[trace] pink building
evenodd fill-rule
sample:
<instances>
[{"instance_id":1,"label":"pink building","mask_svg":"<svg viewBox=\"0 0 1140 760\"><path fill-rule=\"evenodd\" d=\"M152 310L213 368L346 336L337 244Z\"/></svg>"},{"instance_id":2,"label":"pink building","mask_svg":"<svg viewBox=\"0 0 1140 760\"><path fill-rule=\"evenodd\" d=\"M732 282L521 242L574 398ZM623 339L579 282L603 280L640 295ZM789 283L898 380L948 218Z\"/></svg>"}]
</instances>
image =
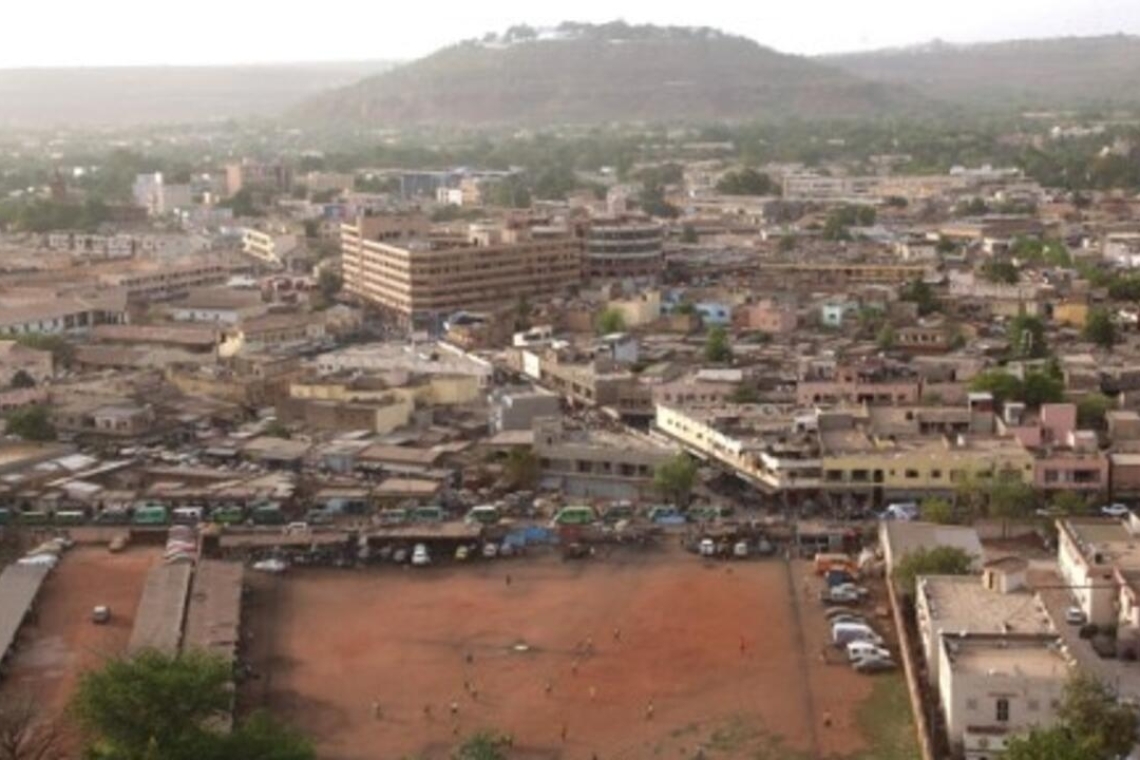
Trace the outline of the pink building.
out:
<instances>
[{"instance_id":1,"label":"pink building","mask_svg":"<svg viewBox=\"0 0 1140 760\"><path fill-rule=\"evenodd\" d=\"M786 334L795 330L798 324L796 311L793 306L770 299L765 299L756 303L742 306L736 312L734 322L738 328L748 330L756 330L771 334Z\"/></svg>"},{"instance_id":2,"label":"pink building","mask_svg":"<svg viewBox=\"0 0 1140 760\"><path fill-rule=\"evenodd\" d=\"M1077 409L1075 404L1042 404L1038 423L1009 429L1019 442L1034 453L1034 486L1043 490L1075 490L1085 492L1107 491L1109 484L1109 459L1099 449L1097 437L1092 431L1077 430Z\"/></svg>"}]
</instances>

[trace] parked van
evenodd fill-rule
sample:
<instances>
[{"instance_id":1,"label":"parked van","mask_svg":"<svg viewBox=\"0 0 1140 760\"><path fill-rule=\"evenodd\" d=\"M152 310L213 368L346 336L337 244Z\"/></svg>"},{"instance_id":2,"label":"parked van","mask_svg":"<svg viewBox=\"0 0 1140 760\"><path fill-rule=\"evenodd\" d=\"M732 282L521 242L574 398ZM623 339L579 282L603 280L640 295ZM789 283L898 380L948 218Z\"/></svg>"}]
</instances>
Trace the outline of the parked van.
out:
<instances>
[{"instance_id":1,"label":"parked van","mask_svg":"<svg viewBox=\"0 0 1140 760\"><path fill-rule=\"evenodd\" d=\"M219 524L228 525L241 524L245 519L245 511L242 507L236 506L224 506L213 509L211 513L211 521Z\"/></svg>"},{"instance_id":2,"label":"parked van","mask_svg":"<svg viewBox=\"0 0 1140 760\"><path fill-rule=\"evenodd\" d=\"M686 519L683 513L675 507L670 505L659 505L650 508L647 514L650 521L656 524L667 525L680 525L685 523Z\"/></svg>"},{"instance_id":3,"label":"parked van","mask_svg":"<svg viewBox=\"0 0 1140 760\"><path fill-rule=\"evenodd\" d=\"M862 658L875 657L886 659L890 659L890 652L880 645L869 641L859 640L849 642L846 646L847 656L849 661L854 661Z\"/></svg>"},{"instance_id":4,"label":"parked van","mask_svg":"<svg viewBox=\"0 0 1140 760\"><path fill-rule=\"evenodd\" d=\"M174 509L172 513L172 519L174 523L185 525L193 525L201 522L204 516L204 511L202 507L180 507Z\"/></svg>"},{"instance_id":5,"label":"parked van","mask_svg":"<svg viewBox=\"0 0 1140 760\"><path fill-rule=\"evenodd\" d=\"M274 504L269 504L256 507L251 511L251 519L255 525L284 525L286 521L285 516L280 507Z\"/></svg>"},{"instance_id":6,"label":"parked van","mask_svg":"<svg viewBox=\"0 0 1140 760\"><path fill-rule=\"evenodd\" d=\"M438 506L422 506L414 508L410 515L411 521L417 523L437 523L444 522L447 516L444 510Z\"/></svg>"},{"instance_id":7,"label":"parked van","mask_svg":"<svg viewBox=\"0 0 1140 760\"><path fill-rule=\"evenodd\" d=\"M51 521L51 516L48 512L39 510L33 510L31 511L25 511L20 514L19 522L23 525L30 525L34 526L43 525L48 525Z\"/></svg>"},{"instance_id":8,"label":"parked van","mask_svg":"<svg viewBox=\"0 0 1140 760\"><path fill-rule=\"evenodd\" d=\"M872 629L865 624L844 622L833 625L832 632L832 641L835 646L842 647L853 641L864 641L879 645L883 644L882 638Z\"/></svg>"},{"instance_id":9,"label":"parked van","mask_svg":"<svg viewBox=\"0 0 1140 760\"><path fill-rule=\"evenodd\" d=\"M466 515L465 521L470 524L496 525L501 519L500 511L497 506L490 505L474 506Z\"/></svg>"},{"instance_id":10,"label":"parked van","mask_svg":"<svg viewBox=\"0 0 1140 760\"><path fill-rule=\"evenodd\" d=\"M565 526L572 525L588 525L593 523L598 519L595 510L589 506L566 506L559 510L553 519L552 524L557 525Z\"/></svg>"},{"instance_id":11,"label":"parked van","mask_svg":"<svg viewBox=\"0 0 1140 760\"><path fill-rule=\"evenodd\" d=\"M77 510L62 510L56 512L54 522L58 525L79 525L86 522L87 516L83 511Z\"/></svg>"},{"instance_id":12,"label":"parked van","mask_svg":"<svg viewBox=\"0 0 1140 760\"><path fill-rule=\"evenodd\" d=\"M158 505L142 506L136 510L132 518L132 524L139 525L164 525L168 523L169 519L169 513L165 506Z\"/></svg>"}]
</instances>

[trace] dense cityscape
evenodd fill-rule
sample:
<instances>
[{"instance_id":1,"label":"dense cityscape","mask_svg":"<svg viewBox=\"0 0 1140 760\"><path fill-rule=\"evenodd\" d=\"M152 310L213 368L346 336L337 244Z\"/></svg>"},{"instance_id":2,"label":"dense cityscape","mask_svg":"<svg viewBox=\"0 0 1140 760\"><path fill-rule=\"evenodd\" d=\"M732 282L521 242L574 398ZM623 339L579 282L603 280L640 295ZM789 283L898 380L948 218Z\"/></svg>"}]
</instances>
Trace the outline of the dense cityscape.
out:
<instances>
[{"instance_id":1,"label":"dense cityscape","mask_svg":"<svg viewBox=\"0 0 1140 760\"><path fill-rule=\"evenodd\" d=\"M1118 102L994 106L988 90L970 107L866 77L867 61L829 68L819 65L793 112L776 86L718 120L717 92L680 119L668 97L633 87L627 119L608 116L614 91L601 85L587 112L502 85L480 103L396 66L261 118L95 127L0 120L0 760L242 758L249 760L731 758L1105 760L1136 756L1140 700L1140 284L1140 103ZM707 45L709 60L745 61L753 43L707 30L566 24L552 31L519 27L443 50L472 71L484 55L537 61L560 43L643 49L641 59ZM410 81L435 94L420 104L391 94ZM493 123L494 107L524 113Z\"/></svg>"}]
</instances>

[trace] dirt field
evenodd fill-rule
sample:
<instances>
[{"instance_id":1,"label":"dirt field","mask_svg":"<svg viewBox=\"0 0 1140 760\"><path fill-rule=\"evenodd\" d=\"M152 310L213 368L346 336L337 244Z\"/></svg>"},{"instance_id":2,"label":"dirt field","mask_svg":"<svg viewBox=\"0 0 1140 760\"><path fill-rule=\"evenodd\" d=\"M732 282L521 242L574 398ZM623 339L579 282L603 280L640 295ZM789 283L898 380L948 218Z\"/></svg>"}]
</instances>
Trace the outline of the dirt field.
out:
<instances>
[{"instance_id":1,"label":"dirt field","mask_svg":"<svg viewBox=\"0 0 1140 760\"><path fill-rule=\"evenodd\" d=\"M692 758L701 747L709 758L800 758L853 757L869 748L860 709L881 681L820 658L827 632L806 563L790 566L779 560L744 563L707 563L672 550L660 553L619 555L600 561L565 563L553 557L421 570L387 568L362 572L301 570L282 577L259 576L245 616L253 625L250 658L258 677L244 688L243 703L265 705L314 736L326 760L444 759L459 740L485 727L514 735L514 758ZM583 652L592 638L593 655Z\"/></svg>"},{"instance_id":2,"label":"dirt field","mask_svg":"<svg viewBox=\"0 0 1140 760\"><path fill-rule=\"evenodd\" d=\"M66 705L81 673L100 664L105 658L123 653L129 639L137 606L147 571L162 554L158 549L134 548L120 554L110 554L105 547L85 546L70 550L46 581L38 600L38 617L21 632L20 645L2 687L4 694L30 695L46 712L59 713ZM102 604L111 606L112 619L108 625L96 625L91 622L92 607Z\"/></svg>"}]
</instances>

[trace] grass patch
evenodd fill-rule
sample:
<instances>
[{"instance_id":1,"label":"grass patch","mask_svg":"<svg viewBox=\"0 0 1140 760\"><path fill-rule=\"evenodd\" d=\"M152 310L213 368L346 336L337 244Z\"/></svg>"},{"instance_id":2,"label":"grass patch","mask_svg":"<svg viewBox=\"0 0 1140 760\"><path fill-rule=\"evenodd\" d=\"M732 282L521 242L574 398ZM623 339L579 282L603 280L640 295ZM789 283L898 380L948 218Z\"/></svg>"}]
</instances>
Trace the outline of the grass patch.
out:
<instances>
[{"instance_id":1,"label":"grass patch","mask_svg":"<svg viewBox=\"0 0 1140 760\"><path fill-rule=\"evenodd\" d=\"M859 706L856 712L856 721L871 749L856 756L853 760L914 760L920 756L911 707L904 676L900 673L875 677L875 683L870 697Z\"/></svg>"}]
</instances>

